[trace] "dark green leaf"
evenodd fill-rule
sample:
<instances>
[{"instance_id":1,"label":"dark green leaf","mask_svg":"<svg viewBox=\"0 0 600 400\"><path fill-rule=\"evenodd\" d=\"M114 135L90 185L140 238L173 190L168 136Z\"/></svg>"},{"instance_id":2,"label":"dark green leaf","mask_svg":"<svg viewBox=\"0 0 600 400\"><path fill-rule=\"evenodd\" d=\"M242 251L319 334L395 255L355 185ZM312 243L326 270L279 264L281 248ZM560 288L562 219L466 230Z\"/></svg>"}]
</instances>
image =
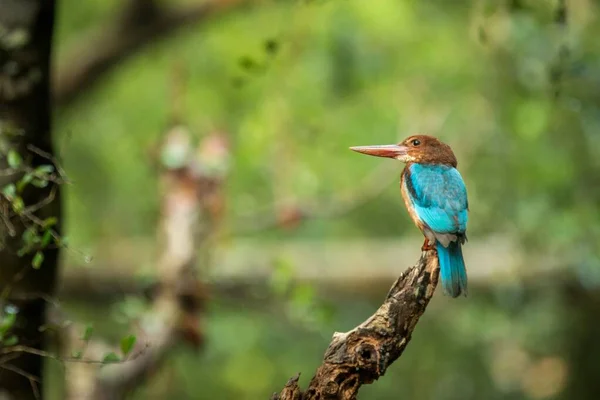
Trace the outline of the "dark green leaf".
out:
<instances>
[{"instance_id":1,"label":"dark green leaf","mask_svg":"<svg viewBox=\"0 0 600 400\"><path fill-rule=\"evenodd\" d=\"M93 335L94 329L91 325L87 325L81 339L85 341L89 341Z\"/></svg>"},{"instance_id":2,"label":"dark green leaf","mask_svg":"<svg viewBox=\"0 0 600 400\"><path fill-rule=\"evenodd\" d=\"M53 238L52 231L50 230L46 230L43 235L40 244L42 248L44 248L48 246L51 242Z\"/></svg>"},{"instance_id":3,"label":"dark green leaf","mask_svg":"<svg viewBox=\"0 0 600 400\"><path fill-rule=\"evenodd\" d=\"M102 362L105 363L115 363L121 361L121 360L118 355L117 355L113 352L107 353L104 357Z\"/></svg>"},{"instance_id":4,"label":"dark green leaf","mask_svg":"<svg viewBox=\"0 0 600 400\"><path fill-rule=\"evenodd\" d=\"M3 187L2 192L5 197L10 200L11 200L15 197L16 193L16 188L15 184L11 183Z\"/></svg>"},{"instance_id":5,"label":"dark green leaf","mask_svg":"<svg viewBox=\"0 0 600 400\"><path fill-rule=\"evenodd\" d=\"M7 346L5 347L12 346L18 344L18 338L16 335L12 335L2 341L3 346Z\"/></svg>"},{"instance_id":6,"label":"dark green leaf","mask_svg":"<svg viewBox=\"0 0 600 400\"><path fill-rule=\"evenodd\" d=\"M49 181L45 179L34 179L32 182L33 186L40 188L43 188L49 185Z\"/></svg>"},{"instance_id":7,"label":"dark green leaf","mask_svg":"<svg viewBox=\"0 0 600 400\"><path fill-rule=\"evenodd\" d=\"M33 175L32 173L27 173L18 181L17 186L17 190L19 193L22 192L25 187L32 181L34 176Z\"/></svg>"},{"instance_id":8,"label":"dark green leaf","mask_svg":"<svg viewBox=\"0 0 600 400\"><path fill-rule=\"evenodd\" d=\"M13 211L19 214L23 211L25 207L23 199L19 196L15 196L12 200L12 205Z\"/></svg>"},{"instance_id":9,"label":"dark green leaf","mask_svg":"<svg viewBox=\"0 0 600 400\"><path fill-rule=\"evenodd\" d=\"M33 242L34 239L37 235L37 228L33 226L29 226L23 233L22 236L23 241L28 242Z\"/></svg>"},{"instance_id":10,"label":"dark green leaf","mask_svg":"<svg viewBox=\"0 0 600 400\"><path fill-rule=\"evenodd\" d=\"M21 257L29 253L33 250L37 248L38 243L40 242L40 238L38 234L37 227L35 226L30 226L24 231L22 236L23 246L18 250L17 255Z\"/></svg>"},{"instance_id":11,"label":"dark green leaf","mask_svg":"<svg viewBox=\"0 0 600 400\"><path fill-rule=\"evenodd\" d=\"M8 164L11 168L16 169L20 167L22 163L22 159L18 152L16 150L12 149L10 151L9 149L7 156L7 160Z\"/></svg>"},{"instance_id":12,"label":"dark green leaf","mask_svg":"<svg viewBox=\"0 0 600 400\"><path fill-rule=\"evenodd\" d=\"M0 334L3 334L7 332L14 324L16 320L16 314L14 313L6 313L0 323Z\"/></svg>"},{"instance_id":13,"label":"dark green leaf","mask_svg":"<svg viewBox=\"0 0 600 400\"><path fill-rule=\"evenodd\" d=\"M129 335L122 338L120 343L121 349L122 352L124 356L127 356L131 351L136 342L136 336L134 335Z\"/></svg>"},{"instance_id":14,"label":"dark green leaf","mask_svg":"<svg viewBox=\"0 0 600 400\"><path fill-rule=\"evenodd\" d=\"M47 217L43 222L43 226L44 228L48 228L53 226L57 224L58 220L56 217Z\"/></svg>"},{"instance_id":15,"label":"dark green leaf","mask_svg":"<svg viewBox=\"0 0 600 400\"><path fill-rule=\"evenodd\" d=\"M46 178L47 176L48 175L53 173L54 171L54 166L52 165L46 164L48 165L42 165L37 167L33 172L33 174L41 178Z\"/></svg>"},{"instance_id":16,"label":"dark green leaf","mask_svg":"<svg viewBox=\"0 0 600 400\"><path fill-rule=\"evenodd\" d=\"M41 251L37 251L34 256L32 260L32 267L35 269L39 269L44 259L44 255Z\"/></svg>"}]
</instances>

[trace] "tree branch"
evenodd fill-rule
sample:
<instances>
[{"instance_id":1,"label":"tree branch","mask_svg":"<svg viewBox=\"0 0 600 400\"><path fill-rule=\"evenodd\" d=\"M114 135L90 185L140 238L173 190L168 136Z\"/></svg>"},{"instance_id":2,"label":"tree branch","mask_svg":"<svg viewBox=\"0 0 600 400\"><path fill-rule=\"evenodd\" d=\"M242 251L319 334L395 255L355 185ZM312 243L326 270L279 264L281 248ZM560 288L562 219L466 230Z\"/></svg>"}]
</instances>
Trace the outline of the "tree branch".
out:
<instances>
[{"instance_id":1,"label":"tree branch","mask_svg":"<svg viewBox=\"0 0 600 400\"><path fill-rule=\"evenodd\" d=\"M298 385L298 376L290 379L281 392L272 396L271 400L355 400L362 384L369 384L383 376L390 365L400 357L411 338L413 330L432 297L438 281L439 267L436 251L423 252L416 266L410 268L399 277L390 290L383 304L370 318L349 332L343 333L334 333L333 339L325 353L323 362L318 368L306 391L302 391Z\"/></svg>"},{"instance_id":2,"label":"tree branch","mask_svg":"<svg viewBox=\"0 0 600 400\"><path fill-rule=\"evenodd\" d=\"M81 94L87 91L95 82L119 63L141 49L146 45L191 24L206 20L219 13L244 4L246 0L210 0L187 6L171 7L162 7L154 1L148 0L132 0L123 7L121 14L97 34L82 39L80 43L74 46L74 52L57 66L54 82L54 96L55 104L59 106L67 106Z\"/></svg>"},{"instance_id":3,"label":"tree branch","mask_svg":"<svg viewBox=\"0 0 600 400\"><path fill-rule=\"evenodd\" d=\"M163 148L163 169L162 184L164 192L159 242L163 248L157 266L160 283L151 308L141 321L144 335L138 347L138 354L126 362L107 366L97 375L94 394L91 398L99 400L121 398L132 388L136 387L157 369L167 353L177 341L182 339L198 348L203 342L203 333L200 326L199 315L206 291L196 277L195 268L199 250L215 227L211 218L210 208L216 192L220 189L226 169L208 169L208 163L212 166L228 155L228 148L220 135L212 135L203 139L198 150L190 147L190 133L185 127L174 127L168 132Z\"/></svg>"},{"instance_id":4,"label":"tree branch","mask_svg":"<svg viewBox=\"0 0 600 400\"><path fill-rule=\"evenodd\" d=\"M227 170L228 144L221 134L215 134L205 137L196 149L191 142L191 133L184 126L176 126L168 131L162 149L161 162L162 204L158 243L161 247L157 264L158 283L153 289L151 306L132 327L138 331L133 349L124 354L125 358L109 365L102 365L102 353L107 354L111 348L95 340L82 339L78 330L69 325L65 332L67 343L66 349L70 354L77 350L81 353L81 362L66 363L67 391L66 399L87 398L97 400L119 399L138 386L159 369L165 357L175 344L184 342L198 349L203 342L204 335L200 316L206 297L206 287L196 278L196 266L203 246L217 225L214 219L214 205L218 201Z\"/></svg>"}]
</instances>

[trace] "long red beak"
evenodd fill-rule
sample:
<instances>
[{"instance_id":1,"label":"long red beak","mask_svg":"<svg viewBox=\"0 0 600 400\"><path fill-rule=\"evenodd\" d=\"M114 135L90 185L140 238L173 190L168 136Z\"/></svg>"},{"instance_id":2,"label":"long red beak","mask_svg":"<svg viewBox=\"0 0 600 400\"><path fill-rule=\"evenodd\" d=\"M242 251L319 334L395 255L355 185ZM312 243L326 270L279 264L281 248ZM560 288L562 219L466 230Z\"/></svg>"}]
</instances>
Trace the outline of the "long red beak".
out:
<instances>
[{"instance_id":1,"label":"long red beak","mask_svg":"<svg viewBox=\"0 0 600 400\"><path fill-rule=\"evenodd\" d=\"M406 156L408 148L404 146L394 144L392 145L380 145L362 146L358 146L350 147L351 150L364 154L380 157L396 158L400 156Z\"/></svg>"}]
</instances>

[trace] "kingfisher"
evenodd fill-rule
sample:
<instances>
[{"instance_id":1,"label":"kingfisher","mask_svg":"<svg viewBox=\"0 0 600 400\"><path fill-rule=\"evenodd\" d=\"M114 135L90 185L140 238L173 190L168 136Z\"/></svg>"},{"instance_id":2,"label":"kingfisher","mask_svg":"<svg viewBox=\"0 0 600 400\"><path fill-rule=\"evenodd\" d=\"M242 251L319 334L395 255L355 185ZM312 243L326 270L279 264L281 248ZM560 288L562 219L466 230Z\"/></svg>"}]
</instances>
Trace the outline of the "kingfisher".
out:
<instances>
[{"instance_id":1,"label":"kingfisher","mask_svg":"<svg viewBox=\"0 0 600 400\"><path fill-rule=\"evenodd\" d=\"M393 158L406 164L401 174L400 186L403 199L410 216L425 238L422 251L436 249L440 267L440 274L444 293L454 298L462 294L467 295L467 275L461 247L467 240L466 232L469 208L466 188L462 177L457 168L457 160L450 146L432 136L424 135L414 135L397 144L349 147L354 151L372 156Z\"/></svg>"}]
</instances>

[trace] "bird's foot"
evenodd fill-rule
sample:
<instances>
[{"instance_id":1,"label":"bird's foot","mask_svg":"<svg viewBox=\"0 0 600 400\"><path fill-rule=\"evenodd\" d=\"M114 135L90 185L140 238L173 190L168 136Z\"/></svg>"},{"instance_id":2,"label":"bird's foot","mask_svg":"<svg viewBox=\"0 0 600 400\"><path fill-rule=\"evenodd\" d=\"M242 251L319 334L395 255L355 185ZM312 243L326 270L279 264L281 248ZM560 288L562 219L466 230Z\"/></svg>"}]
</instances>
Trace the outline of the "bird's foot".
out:
<instances>
[{"instance_id":1,"label":"bird's foot","mask_svg":"<svg viewBox=\"0 0 600 400\"><path fill-rule=\"evenodd\" d=\"M427 251L434 250L435 248L435 247L432 243L431 245L429 241L426 237L424 243L422 246L421 250L423 251Z\"/></svg>"}]
</instances>

